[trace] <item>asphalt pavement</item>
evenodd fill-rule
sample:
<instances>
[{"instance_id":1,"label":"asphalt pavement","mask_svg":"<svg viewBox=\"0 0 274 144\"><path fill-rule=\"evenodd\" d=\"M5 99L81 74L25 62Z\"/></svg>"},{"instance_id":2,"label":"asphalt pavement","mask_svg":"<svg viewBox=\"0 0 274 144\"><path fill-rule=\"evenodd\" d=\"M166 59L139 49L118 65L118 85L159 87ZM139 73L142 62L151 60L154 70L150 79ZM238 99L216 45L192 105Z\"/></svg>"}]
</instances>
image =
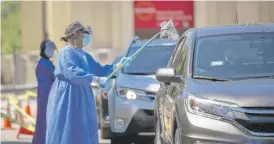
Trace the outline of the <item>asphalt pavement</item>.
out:
<instances>
[{"instance_id":1,"label":"asphalt pavement","mask_svg":"<svg viewBox=\"0 0 274 144\"><path fill-rule=\"evenodd\" d=\"M14 130L1 130L1 144L31 144L32 136L26 135L21 134L19 139L16 138L16 137L18 130L16 127ZM133 144L153 144L153 136L144 134L146 135L137 136L133 141ZM99 144L110 144L110 140L108 139L100 139L99 142ZM100 135L100 131L98 131L99 133Z\"/></svg>"},{"instance_id":2,"label":"asphalt pavement","mask_svg":"<svg viewBox=\"0 0 274 144\"><path fill-rule=\"evenodd\" d=\"M20 135L20 139L17 139L16 137L19 127L18 125L14 124L12 124L12 128L14 128L14 130L1 130L1 144L31 144L32 136L26 135ZM138 136L132 140L133 142L133 144L153 144L153 139L154 139L153 135L149 134L143 134L139 136ZM31 112L32 117L35 118L36 116L36 100L30 100ZM110 144L110 140L108 139L100 139L99 142L101 144ZM2 101L1 101L1 109L5 114L6 102ZM3 125L3 120L1 117L1 123L0 121L1 128L3 128L2 123ZM23 102L21 107L24 108L26 104L26 102ZM15 111L12 109L11 107L11 111ZM98 131L99 133L100 135L100 131Z\"/></svg>"},{"instance_id":3,"label":"asphalt pavement","mask_svg":"<svg viewBox=\"0 0 274 144\"><path fill-rule=\"evenodd\" d=\"M1 130L1 144L31 144L32 136L26 135L21 134L19 139L16 138L16 136L18 131L17 127L15 130ZM102 139L99 140L100 144L110 144L110 140Z\"/></svg>"}]
</instances>

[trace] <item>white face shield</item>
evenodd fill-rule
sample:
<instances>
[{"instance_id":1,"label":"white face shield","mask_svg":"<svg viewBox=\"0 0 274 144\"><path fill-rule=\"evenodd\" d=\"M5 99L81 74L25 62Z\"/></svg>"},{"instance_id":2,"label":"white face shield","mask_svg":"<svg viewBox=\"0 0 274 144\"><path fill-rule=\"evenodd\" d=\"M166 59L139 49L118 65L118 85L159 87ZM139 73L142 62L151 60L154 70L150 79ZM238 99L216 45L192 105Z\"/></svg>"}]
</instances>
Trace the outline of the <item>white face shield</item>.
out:
<instances>
[{"instance_id":1,"label":"white face shield","mask_svg":"<svg viewBox=\"0 0 274 144\"><path fill-rule=\"evenodd\" d=\"M89 34L85 34L83 41L83 44L84 48L88 49L90 45L94 42L95 42L95 38L94 37L93 32L90 26L89 25L85 27L87 28L85 28L88 33Z\"/></svg>"},{"instance_id":2,"label":"white face shield","mask_svg":"<svg viewBox=\"0 0 274 144\"><path fill-rule=\"evenodd\" d=\"M55 49L56 51L56 47L55 43L54 43L50 41L49 41L46 43L45 54L48 58L50 58L54 56Z\"/></svg>"}]
</instances>

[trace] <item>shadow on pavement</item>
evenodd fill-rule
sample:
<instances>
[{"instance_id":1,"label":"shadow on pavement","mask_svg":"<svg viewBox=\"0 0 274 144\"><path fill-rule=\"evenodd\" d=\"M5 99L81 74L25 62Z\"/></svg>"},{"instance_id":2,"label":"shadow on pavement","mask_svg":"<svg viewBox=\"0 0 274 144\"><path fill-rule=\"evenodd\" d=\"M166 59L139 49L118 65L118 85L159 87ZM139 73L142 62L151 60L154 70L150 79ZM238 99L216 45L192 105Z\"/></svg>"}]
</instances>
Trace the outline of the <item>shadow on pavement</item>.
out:
<instances>
[{"instance_id":1,"label":"shadow on pavement","mask_svg":"<svg viewBox=\"0 0 274 144\"><path fill-rule=\"evenodd\" d=\"M134 144L153 144L154 142L154 136L139 136L137 137L133 140Z\"/></svg>"},{"instance_id":2,"label":"shadow on pavement","mask_svg":"<svg viewBox=\"0 0 274 144\"><path fill-rule=\"evenodd\" d=\"M1 141L1 144L32 144L29 142L15 142L11 141L5 142L6 141Z\"/></svg>"}]
</instances>

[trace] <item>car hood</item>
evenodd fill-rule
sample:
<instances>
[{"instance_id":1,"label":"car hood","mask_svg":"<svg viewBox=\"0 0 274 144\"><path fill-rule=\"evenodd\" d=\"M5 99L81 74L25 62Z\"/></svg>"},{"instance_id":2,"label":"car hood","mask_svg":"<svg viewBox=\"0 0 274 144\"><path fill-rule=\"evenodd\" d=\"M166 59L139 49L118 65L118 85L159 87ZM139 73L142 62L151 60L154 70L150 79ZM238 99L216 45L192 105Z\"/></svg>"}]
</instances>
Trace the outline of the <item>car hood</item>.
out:
<instances>
[{"instance_id":1,"label":"car hood","mask_svg":"<svg viewBox=\"0 0 274 144\"><path fill-rule=\"evenodd\" d=\"M204 80L187 80L187 87L186 87L189 92L200 97L215 100L233 103L239 105L237 106L246 107L273 107L274 105L274 80L272 79L251 79L249 80L230 81L222 82L211 82Z\"/></svg>"},{"instance_id":2,"label":"car hood","mask_svg":"<svg viewBox=\"0 0 274 144\"><path fill-rule=\"evenodd\" d=\"M158 92L160 85L160 84L157 80L155 76L156 75L134 75L122 74L121 72L117 78L117 86L120 87L135 89L138 89L143 90L149 92L154 92L154 93Z\"/></svg>"}]
</instances>

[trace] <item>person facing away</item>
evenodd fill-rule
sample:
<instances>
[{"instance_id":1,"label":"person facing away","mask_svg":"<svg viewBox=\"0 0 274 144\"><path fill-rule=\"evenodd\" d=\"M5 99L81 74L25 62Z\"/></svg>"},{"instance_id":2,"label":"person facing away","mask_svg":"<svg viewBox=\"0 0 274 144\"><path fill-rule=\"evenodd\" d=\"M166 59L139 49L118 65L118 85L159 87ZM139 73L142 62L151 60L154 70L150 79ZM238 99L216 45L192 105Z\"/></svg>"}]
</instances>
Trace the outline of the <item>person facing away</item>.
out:
<instances>
[{"instance_id":1,"label":"person facing away","mask_svg":"<svg viewBox=\"0 0 274 144\"><path fill-rule=\"evenodd\" d=\"M38 84L37 91L37 96L38 94L37 101L37 114L35 130L34 136L32 142L32 144L45 144L46 123L46 111L48 100L48 98L50 90L55 78L54 73L54 65L49 59L53 57L56 47L55 43L49 40L45 40L41 42L40 49L40 58L37 63L35 72Z\"/></svg>"},{"instance_id":2,"label":"person facing away","mask_svg":"<svg viewBox=\"0 0 274 144\"><path fill-rule=\"evenodd\" d=\"M56 62L56 68L54 73L56 78L50 91L47 112L46 144L99 144L98 136L98 132L96 110L95 102L91 87L91 82L93 81L97 82L102 86L107 80L105 76L113 70L113 65L102 66L93 59L91 55L81 49L90 43L91 37L91 32L78 22L74 22L67 27L65 31L65 36L60 39L68 43L59 51L58 58Z\"/></svg>"}]
</instances>

